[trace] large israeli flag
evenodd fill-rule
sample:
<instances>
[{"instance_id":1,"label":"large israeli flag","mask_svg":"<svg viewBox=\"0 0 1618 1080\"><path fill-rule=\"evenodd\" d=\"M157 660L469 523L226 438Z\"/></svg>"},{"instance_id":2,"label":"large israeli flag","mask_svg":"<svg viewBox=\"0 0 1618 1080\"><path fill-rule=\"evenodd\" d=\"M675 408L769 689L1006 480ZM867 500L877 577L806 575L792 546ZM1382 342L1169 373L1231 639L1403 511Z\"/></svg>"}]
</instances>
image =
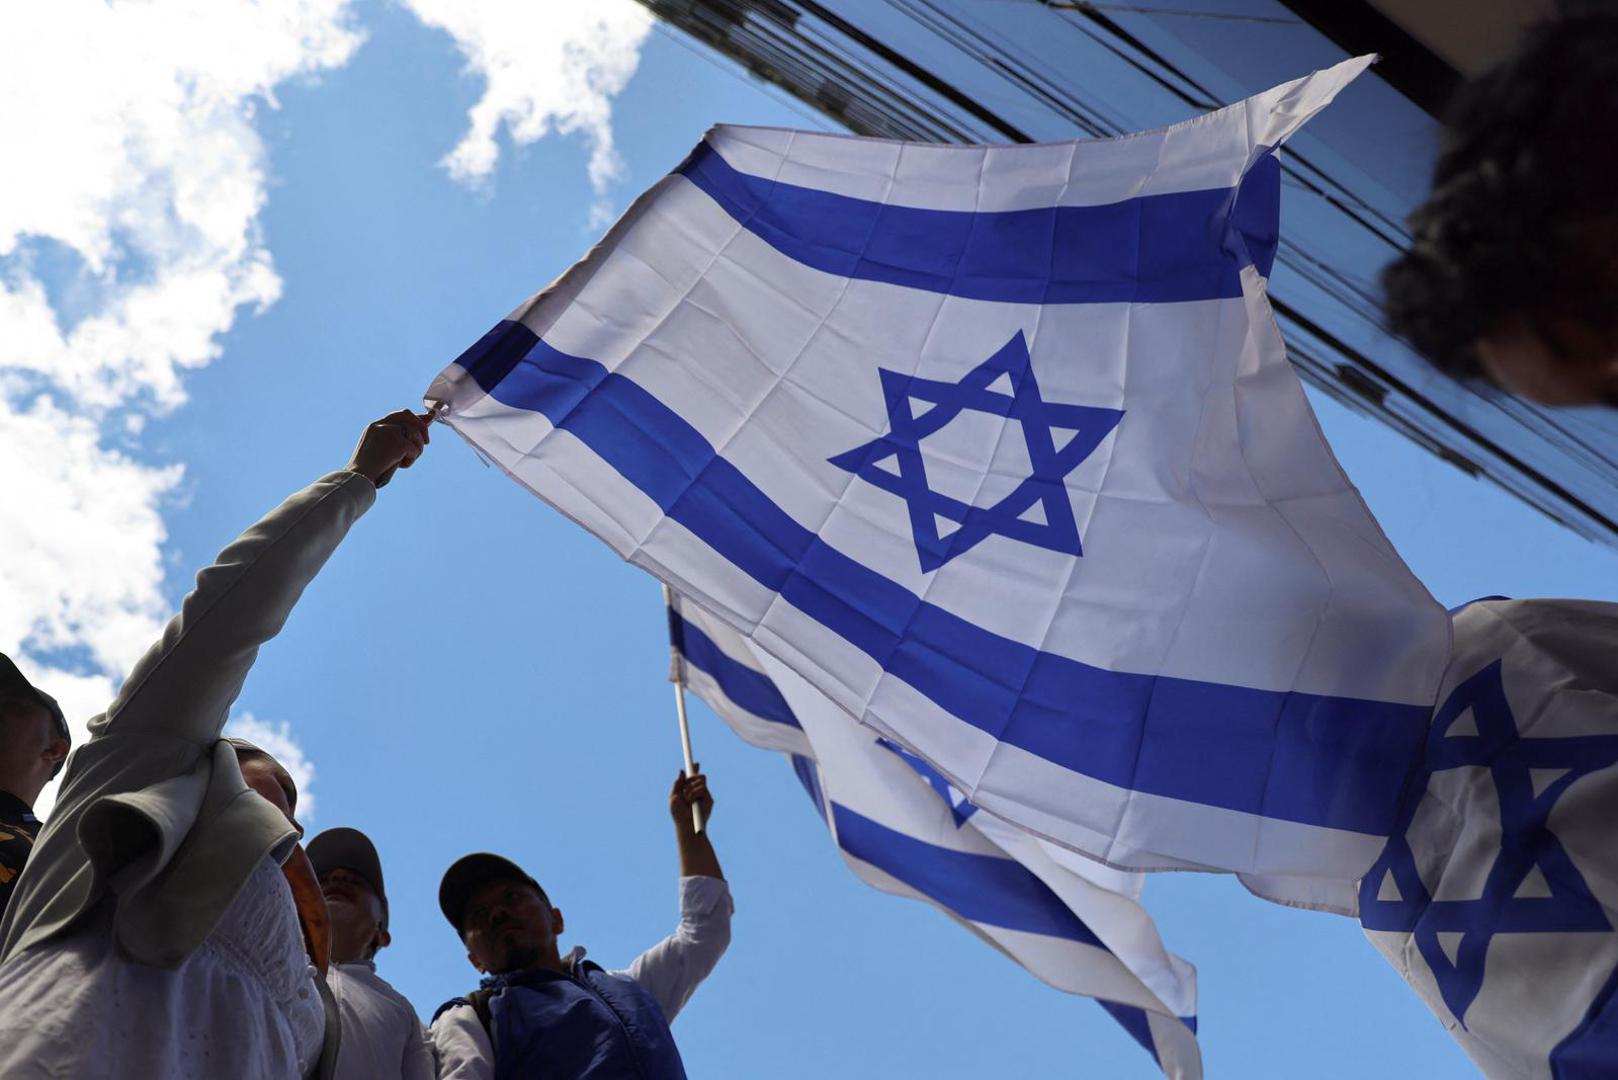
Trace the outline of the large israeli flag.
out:
<instances>
[{"instance_id":1,"label":"large israeli flag","mask_svg":"<svg viewBox=\"0 0 1618 1080\"><path fill-rule=\"evenodd\" d=\"M1112 870L979 812L925 762L859 724L787 667L755 650L727 624L678 597L669 611L676 677L696 693L742 738L759 747L785 752L849 867L860 879L885 892L927 901L1054 988L1095 998L1155 1059L1168 1077L1194 1080L1202 1075L1195 1026L1195 972L1187 962L1167 952L1140 901L1142 875Z\"/></svg>"},{"instance_id":2,"label":"large israeli flag","mask_svg":"<svg viewBox=\"0 0 1618 1080\"><path fill-rule=\"evenodd\" d=\"M1393 840L1361 885L1360 917L1368 936L1427 1003L1486 1076L1499 1080L1587 1080L1618 1076L1618 841L1618 605L1591 602L1495 600L1468 605L1455 618L1455 654L1428 740L1425 759Z\"/></svg>"},{"instance_id":3,"label":"large israeli flag","mask_svg":"<svg viewBox=\"0 0 1618 1080\"><path fill-rule=\"evenodd\" d=\"M586 258L510 315L443 372L426 395L489 459L620 552L717 615L874 730L924 758L981 809L1124 869L1187 867L1238 871L1268 896L1353 910L1353 887L1392 828L1400 786L1415 764L1447 648L1448 620L1397 557L1324 444L1270 315L1265 284L1278 241L1279 144L1367 65L1361 58L1171 128L1116 139L1027 146L938 146L773 129L716 127L677 170L640 197Z\"/></svg>"}]
</instances>

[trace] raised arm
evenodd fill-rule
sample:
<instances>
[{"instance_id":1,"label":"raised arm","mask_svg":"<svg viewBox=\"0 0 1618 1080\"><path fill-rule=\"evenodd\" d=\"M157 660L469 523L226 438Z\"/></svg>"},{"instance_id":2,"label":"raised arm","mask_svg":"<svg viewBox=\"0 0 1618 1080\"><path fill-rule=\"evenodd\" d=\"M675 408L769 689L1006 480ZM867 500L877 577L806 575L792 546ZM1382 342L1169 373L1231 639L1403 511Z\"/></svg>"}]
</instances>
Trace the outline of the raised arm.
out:
<instances>
[{"instance_id":1,"label":"raised arm","mask_svg":"<svg viewBox=\"0 0 1618 1080\"><path fill-rule=\"evenodd\" d=\"M167 862L175 852L157 845L186 836L192 823L165 816L174 811L198 813L211 772L205 766L260 646L278 632L303 591L394 469L412 464L426 442L425 420L403 411L369 426L347 468L325 477L295 495L251 527L206 568L157 643L141 658L107 712L90 722L90 739L71 755L54 810L35 843L29 864L0 922L0 964L20 949L66 927L135 864L149 872ZM148 794L152 788L179 784L188 794Z\"/></svg>"},{"instance_id":2,"label":"raised arm","mask_svg":"<svg viewBox=\"0 0 1618 1080\"><path fill-rule=\"evenodd\" d=\"M137 663L108 711L90 724L91 741L80 752L87 768L96 757L96 740L118 740L116 787L127 789L157 782L193 755L183 744L202 752L217 739L261 645L278 633L306 587L356 521L374 502L376 489L396 468L411 465L427 441L425 421L403 410L368 426L348 466L296 493L248 529L199 574L196 585L159 639ZM127 741L160 737L169 748L163 754L130 753ZM72 800L76 770L70 766L57 812ZM105 761L91 785L98 795L109 790Z\"/></svg>"},{"instance_id":3,"label":"raised arm","mask_svg":"<svg viewBox=\"0 0 1618 1080\"><path fill-rule=\"evenodd\" d=\"M692 807L697 807L704 822L708 820L714 804L707 787L706 777L700 772L700 764L695 764L689 778L682 773L676 777L669 801L670 811L675 825L682 877L701 876L724 880L718 859L706 830L699 834L694 829Z\"/></svg>"},{"instance_id":4,"label":"raised arm","mask_svg":"<svg viewBox=\"0 0 1618 1080\"><path fill-rule=\"evenodd\" d=\"M706 821L714 804L703 775L694 769L691 777L678 776L668 802L678 842L682 876L680 882L680 923L675 932L639 956L626 972L656 999L671 1024L697 987L715 967L728 946L733 903L706 829L701 835L694 832L690 807L700 806Z\"/></svg>"}]
</instances>

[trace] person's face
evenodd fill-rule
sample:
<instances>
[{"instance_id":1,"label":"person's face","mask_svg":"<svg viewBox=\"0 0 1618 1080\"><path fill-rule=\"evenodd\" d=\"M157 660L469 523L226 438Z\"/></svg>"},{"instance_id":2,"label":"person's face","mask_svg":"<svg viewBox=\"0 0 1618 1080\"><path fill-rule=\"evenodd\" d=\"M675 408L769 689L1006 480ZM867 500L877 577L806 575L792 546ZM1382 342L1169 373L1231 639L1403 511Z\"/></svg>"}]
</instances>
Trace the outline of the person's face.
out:
<instances>
[{"instance_id":1,"label":"person's face","mask_svg":"<svg viewBox=\"0 0 1618 1080\"><path fill-rule=\"evenodd\" d=\"M248 786L279 809L302 837L304 828L296 821L297 791L293 780L283 767L270 756L254 753L240 756L239 763L242 775Z\"/></svg>"},{"instance_id":2,"label":"person's face","mask_svg":"<svg viewBox=\"0 0 1618 1080\"><path fill-rule=\"evenodd\" d=\"M31 804L68 752L68 742L59 735L52 713L36 701L14 699L0 705L0 757L6 764L5 774L12 778L9 782L22 789L10 793Z\"/></svg>"},{"instance_id":3,"label":"person's face","mask_svg":"<svg viewBox=\"0 0 1618 1080\"><path fill-rule=\"evenodd\" d=\"M556 967L560 965L557 940L564 927L562 912L551 907L541 892L525 882L496 880L485 883L469 899L463 917L462 935L471 962L480 972L496 974L536 967Z\"/></svg>"},{"instance_id":4,"label":"person's face","mask_svg":"<svg viewBox=\"0 0 1618 1080\"><path fill-rule=\"evenodd\" d=\"M364 876L346 868L338 867L319 875L319 882L327 905L332 933L332 961L349 962L371 959L377 950L391 943L391 935L382 927L383 909L381 900Z\"/></svg>"},{"instance_id":5,"label":"person's face","mask_svg":"<svg viewBox=\"0 0 1618 1080\"><path fill-rule=\"evenodd\" d=\"M1618 340L1589 326L1565 319L1552 320L1548 327L1556 339L1554 343L1519 319L1508 320L1477 342L1474 348L1486 373L1495 383L1513 394L1549 406L1604 404L1618 406Z\"/></svg>"}]
</instances>

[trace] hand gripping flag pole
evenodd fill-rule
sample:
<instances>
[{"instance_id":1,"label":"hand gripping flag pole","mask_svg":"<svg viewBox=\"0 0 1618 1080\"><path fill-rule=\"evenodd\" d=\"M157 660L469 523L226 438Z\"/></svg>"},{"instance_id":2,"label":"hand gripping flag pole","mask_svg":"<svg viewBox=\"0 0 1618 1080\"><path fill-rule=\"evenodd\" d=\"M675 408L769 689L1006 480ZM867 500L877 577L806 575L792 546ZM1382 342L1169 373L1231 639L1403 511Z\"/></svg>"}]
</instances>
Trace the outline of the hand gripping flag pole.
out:
<instances>
[{"instance_id":1,"label":"hand gripping flag pole","mask_svg":"<svg viewBox=\"0 0 1618 1080\"><path fill-rule=\"evenodd\" d=\"M739 737L756 748L782 752L848 866L859 879L882 891L930 903L1057 990L1092 997L1154 1057L1166 1080L1200 1080L1204 1076L1196 1036L1196 978L1192 965L1167 952L1149 914L1140 904L1140 876L1109 869L1098 862L1063 852L978 810L946 779L907 750L878 736L740 634L684 597L676 595L668 609L680 680Z\"/></svg>"},{"instance_id":2,"label":"hand gripping flag pole","mask_svg":"<svg viewBox=\"0 0 1618 1080\"><path fill-rule=\"evenodd\" d=\"M670 640L672 657L670 679L673 684L684 762L685 775L690 778L695 771L685 698L685 684L680 636L671 589L664 583L662 590L664 605L669 617ZM694 832L699 835L703 833L705 824L700 806L693 804L691 808Z\"/></svg>"}]
</instances>

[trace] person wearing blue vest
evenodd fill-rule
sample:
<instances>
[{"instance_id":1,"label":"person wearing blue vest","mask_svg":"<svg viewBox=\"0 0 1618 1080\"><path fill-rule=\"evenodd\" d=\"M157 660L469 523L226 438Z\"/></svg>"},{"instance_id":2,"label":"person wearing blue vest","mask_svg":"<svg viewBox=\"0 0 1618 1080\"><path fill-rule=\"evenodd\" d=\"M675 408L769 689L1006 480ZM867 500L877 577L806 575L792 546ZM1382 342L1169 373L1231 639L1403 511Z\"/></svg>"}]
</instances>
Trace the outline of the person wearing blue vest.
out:
<instances>
[{"instance_id":1,"label":"person wearing blue vest","mask_svg":"<svg viewBox=\"0 0 1618 1080\"><path fill-rule=\"evenodd\" d=\"M468 855L455 862L441 879L439 906L466 946L469 961L484 977L479 990L444 1004L430 1026L441 1080L621 1080L685 1080L683 1065L669 1026L696 988L713 969L729 943L733 902L705 828L700 834L693 828L692 807L698 807L705 821L713 804L702 773L677 776L668 804L676 827L681 867L679 925L675 932L636 958L626 971L608 971L585 959L582 946L562 954L557 941L565 922L539 883L509 859L485 852Z\"/></svg>"}]
</instances>

